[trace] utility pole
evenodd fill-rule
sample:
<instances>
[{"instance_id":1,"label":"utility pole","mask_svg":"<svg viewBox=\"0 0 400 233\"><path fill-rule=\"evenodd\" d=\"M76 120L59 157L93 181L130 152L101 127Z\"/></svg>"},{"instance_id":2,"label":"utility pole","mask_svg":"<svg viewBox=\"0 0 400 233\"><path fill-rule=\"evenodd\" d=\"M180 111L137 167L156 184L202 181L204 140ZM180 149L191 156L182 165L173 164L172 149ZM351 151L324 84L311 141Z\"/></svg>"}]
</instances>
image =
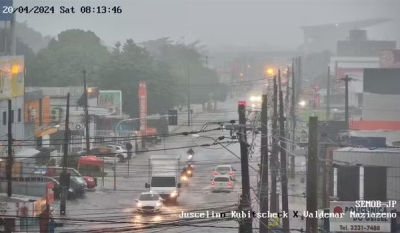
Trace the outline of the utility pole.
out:
<instances>
[{"instance_id":1,"label":"utility pole","mask_svg":"<svg viewBox=\"0 0 400 233\"><path fill-rule=\"evenodd\" d=\"M260 211L263 213L268 213L269 207L268 199L269 199L268 189L269 185L268 182L269 176L268 178L269 168L268 170L269 163L268 158L269 160L268 151L268 105L267 96L266 94L262 96L261 124L261 164L260 169L261 177L260 194L259 198L260 202ZM261 218L259 226L260 230L260 233L268 233L268 218Z\"/></svg>"},{"instance_id":2,"label":"utility pole","mask_svg":"<svg viewBox=\"0 0 400 233\"><path fill-rule=\"evenodd\" d=\"M191 124L191 92L190 88L191 90L190 73L190 65L188 62L187 69L187 86L188 84L187 91L188 89L187 98L188 98L187 102L188 116L187 114L188 120L188 126L192 125Z\"/></svg>"},{"instance_id":3,"label":"utility pole","mask_svg":"<svg viewBox=\"0 0 400 233\"><path fill-rule=\"evenodd\" d=\"M86 79L86 70L84 70L82 71L83 75L84 86L85 104L85 118L86 142L86 151L88 156L90 153L90 127L89 129L90 122L89 115L88 102L89 96L88 98L88 93Z\"/></svg>"},{"instance_id":4,"label":"utility pole","mask_svg":"<svg viewBox=\"0 0 400 233\"><path fill-rule=\"evenodd\" d=\"M273 97L273 114L272 135L272 150L270 167L271 173L271 186L270 211L274 213L278 213L278 209L277 188L277 156L278 158L277 152L278 154L277 145L277 138L276 140L277 134L277 117L278 119L277 110L277 98L278 96L277 91L278 93L277 86L277 80L276 76L274 76L273 85Z\"/></svg>"},{"instance_id":5,"label":"utility pole","mask_svg":"<svg viewBox=\"0 0 400 233\"><path fill-rule=\"evenodd\" d=\"M12 113L12 103L10 98L8 101L8 151L7 170L7 174L6 172L7 178L7 196L10 197L12 196L12 173L13 159L12 146L13 142L12 133L12 129L13 117L14 117Z\"/></svg>"},{"instance_id":6,"label":"utility pole","mask_svg":"<svg viewBox=\"0 0 400 233\"><path fill-rule=\"evenodd\" d=\"M241 161L242 183L241 207L241 211L243 211L246 213L251 212L251 208L250 185L249 171L248 156L248 149L249 145L247 142L246 124L245 107L246 101L239 101L238 107L240 132L239 135L240 139ZM252 216L247 216L239 226L239 233L245 233L252 232Z\"/></svg>"},{"instance_id":7,"label":"utility pole","mask_svg":"<svg viewBox=\"0 0 400 233\"><path fill-rule=\"evenodd\" d=\"M307 189L306 193L307 197L307 211L310 213L315 213L318 209L318 197L317 193L318 175L318 134L317 130L318 124L318 117L309 117L309 135L308 150L307 173ZM318 233L318 218L312 218L307 217L306 222L306 233Z\"/></svg>"},{"instance_id":8,"label":"utility pole","mask_svg":"<svg viewBox=\"0 0 400 233\"><path fill-rule=\"evenodd\" d=\"M330 77L330 66L328 66L327 72L328 70L327 79L327 90L326 107L326 121L329 121L330 119L330 80L331 82Z\"/></svg>"},{"instance_id":9,"label":"utility pole","mask_svg":"<svg viewBox=\"0 0 400 233\"><path fill-rule=\"evenodd\" d=\"M291 98L292 96L290 108L291 120L291 128L292 132L290 138L292 142L291 146L292 145L291 149L294 150L296 149L296 145L295 140L296 142L295 134L296 124L296 120L295 107L297 106L296 97L296 93L295 68L295 60L293 57L291 74L292 84L292 93ZM291 162L291 178L294 179L295 177L295 156L291 154L290 158Z\"/></svg>"},{"instance_id":10,"label":"utility pole","mask_svg":"<svg viewBox=\"0 0 400 233\"><path fill-rule=\"evenodd\" d=\"M346 130L349 130L349 81L352 79L346 75L346 77L341 79L345 81L345 118Z\"/></svg>"},{"instance_id":11,"label":"utility pole","mask_svg":"<svg viewBox=\"0 0 400 233\"><path fill-rule=\"evenodd\" d=\"M69 173L67 173L68 162L67 161L69 142L69 136L70 138L69 131L69 117L70 97L70 93L68 93L67 96L66 118L65 125L64 140L63 153L64 151L63 158L63 170L61 174L60 175L61 195L60 208L60 215L65 215L66 213L66 207L67 191L69 187Z\"/></svg>"},{"instance_id":12,"label":"utility pole","mask_svg":"<svg viewBox=\"0 0 400 233\"><path fill-rule=\"evenodd\" d=\"M287 161L286 158L285 125L284 106L283 93L281 89L280 87L279 96L280 102L279 111L280 115L279 117L280 121L279 126L280 124L280 145L281 143L280 152L280 161L281 177L282 207L282 211L288 213L289 213L288 198L288 182L286 165ZM283 226L284 232L289 232L290 227L289 226L289 218L283 218ZM280 71L278 72L279 86L281 86L281 82Z\"/></svg>"}]
</instances>

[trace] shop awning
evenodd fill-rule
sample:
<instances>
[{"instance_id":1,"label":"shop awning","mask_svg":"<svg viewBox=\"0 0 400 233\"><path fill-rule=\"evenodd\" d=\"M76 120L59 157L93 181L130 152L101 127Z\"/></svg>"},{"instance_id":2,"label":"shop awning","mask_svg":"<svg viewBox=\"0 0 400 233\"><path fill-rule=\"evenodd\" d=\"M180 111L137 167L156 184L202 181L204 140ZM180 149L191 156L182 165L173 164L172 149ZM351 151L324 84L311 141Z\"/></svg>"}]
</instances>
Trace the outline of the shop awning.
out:
<instances>
[{"instance_id":1,"label":"shop awning","mask_svg":"<svg viewBox=\"0 0 400 233\"><path fill-rule=\"evenodd\" d=\"M57 132L58 128L54 127L46 129L40 129L40 128L35 130L35 136L37 137L41 137L52 134L56 132Z\"/></svg>"}]
</instances>

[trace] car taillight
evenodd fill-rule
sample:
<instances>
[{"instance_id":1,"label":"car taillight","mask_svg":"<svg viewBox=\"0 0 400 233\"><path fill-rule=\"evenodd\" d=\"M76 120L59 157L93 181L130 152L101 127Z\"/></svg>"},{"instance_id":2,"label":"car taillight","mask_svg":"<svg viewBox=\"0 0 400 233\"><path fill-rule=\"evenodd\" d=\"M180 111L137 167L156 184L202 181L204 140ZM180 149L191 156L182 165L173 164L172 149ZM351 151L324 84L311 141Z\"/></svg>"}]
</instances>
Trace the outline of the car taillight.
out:
<instances>
[{"instance_id":1,"label":"car taillight","mask_svg":"<svg viewBox=\"0 0 400 233\"><path fill-rule=\"evenodd\" d=\"M214 186L215 184L214 180L212 183L211 181L211 186Z\"/></svg>"},{"instance_id":2,"label":"car taillight","mask_svg":"<svg viewBox=\"0 0 400 233\"><path fill-rule=\"evenodd\" d=\"M232 182L228 182L228 186L232 186Z\"/></svg>"},{"instance_id":3,"label":"car taillight","mask_svg":"<svg viewBox=\"0 0 400 233\"><path fill-rule=\"evenodd\" d=\"M213 175L217 175L217 172L215 171L214 170Z\"/></svg>"},{"instance_id":4,"label":"car taillight","mask_svg":"<svg viewBox=\"0 0 400 233\"><path fill-rule=\"evenodd\" d=\"M231 176L233 176L233 172L232 171L228 174Z\"/></svg>"}]
</instances>

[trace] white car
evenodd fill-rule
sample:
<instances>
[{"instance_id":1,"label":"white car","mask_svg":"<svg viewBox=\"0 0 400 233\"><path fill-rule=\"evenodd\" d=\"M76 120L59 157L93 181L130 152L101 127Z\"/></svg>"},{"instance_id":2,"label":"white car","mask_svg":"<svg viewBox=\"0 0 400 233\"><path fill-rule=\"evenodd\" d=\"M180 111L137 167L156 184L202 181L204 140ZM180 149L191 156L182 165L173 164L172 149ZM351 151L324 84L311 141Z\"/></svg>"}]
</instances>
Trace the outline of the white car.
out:
<instances>
[{"instance_id":1,"label":"white car","mask_svg":"<svg viewBox=\"0 0 400 233\"><path fill-rule=\"evenodd\" d=\"M233 192L234 182L232 179L233 178L228 175L219 175L210 180L212 181L211 184L210 188L212 192Z\"/></svg>"},{"instance_id":2,"label":"white car","mask_svg":"<svg viewBox=\"0 0 400 233\"><path fill-rule=\"evenodd\" d=\"M234 179L235 181L235 173L236 169L235 169L230 165L219 165L214 169L213 174L214 176L223 175L227 175L231 177L233 181Z\"/></svg>"},{"instance_id":3,"label":"white car","mask_svg":"<svg viewBox=\"0 0 400 233\"><path fill-rule=\"evenodd\" d=\"M117 155L117 159L118 157L119 161L123 161L127 159L128 159L128 155L127 150L120 146L109 145L108 147L111 151L112 150L115 148L115 152Z\"/></svg>"},{"instance_id":4,"label":"white car","mask_svg":"<svg viewBox=\"0 0 400 233\"><path fill-rule=\"evenodd\" d=\"M141 213L156 213L160 212L163 206L164 199L161 198L159 194L152 192L144 192L143 194L142 192L138 199L135 200L136 202L137 211Z\"/></svg>"}]
</instances>

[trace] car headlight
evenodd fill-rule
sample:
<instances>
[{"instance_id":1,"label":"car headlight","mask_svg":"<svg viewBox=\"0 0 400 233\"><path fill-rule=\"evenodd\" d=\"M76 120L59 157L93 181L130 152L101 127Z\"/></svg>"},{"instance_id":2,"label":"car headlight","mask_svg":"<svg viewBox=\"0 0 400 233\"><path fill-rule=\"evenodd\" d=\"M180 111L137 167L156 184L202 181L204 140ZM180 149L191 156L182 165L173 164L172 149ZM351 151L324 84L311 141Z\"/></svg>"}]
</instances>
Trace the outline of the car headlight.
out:
<instances>
[{"instance_id":1,"label":"car headlight","mask_svg":"<svg viewBox=\"0 0 400 233\"><path fill-rule=\"evenodd\" d=\"M68 191L70 192L74 192L75 191L71 188L70 187Z\"/></svg>"},{"instance_id":2,"label":"car headlight","mask_svg":"<svg viewBox=\"0 0 400 233\"><path fill-rule=\"evenodd\" d=\"M161 204L163 203L159 202L156 204L156 207L159 207L163 205Z\"/></svg>"},{"instance_id":3,"label":"car headlight","mask_svg":"<svg viewBox=\"0 0 400 233\"><path fill-rule=\"evenodd\" d=\"M142 205L139 201L137 204L137 207L142 207Z\"/></svg>"},{"instance_id":4,"label":"car headlight","mask_svg":"<svg viewBox=\"0 0 400 233\"><path fill-rule=\"evenodd\" d=\"M93 178L89 178L87 179L89 182L93 182L95 180Z\"/></svg>"},{"instance_id":5,"label":"car headlight","mask_svg":"<svg viewBox=\"0 0 400 233\"><path fill-rule=\"evenodd\" d=\"M176 197L177 195L177 191L176 193L175 191L171 193L170 196L171 197Z\"/></svg>"}]
</instances>

